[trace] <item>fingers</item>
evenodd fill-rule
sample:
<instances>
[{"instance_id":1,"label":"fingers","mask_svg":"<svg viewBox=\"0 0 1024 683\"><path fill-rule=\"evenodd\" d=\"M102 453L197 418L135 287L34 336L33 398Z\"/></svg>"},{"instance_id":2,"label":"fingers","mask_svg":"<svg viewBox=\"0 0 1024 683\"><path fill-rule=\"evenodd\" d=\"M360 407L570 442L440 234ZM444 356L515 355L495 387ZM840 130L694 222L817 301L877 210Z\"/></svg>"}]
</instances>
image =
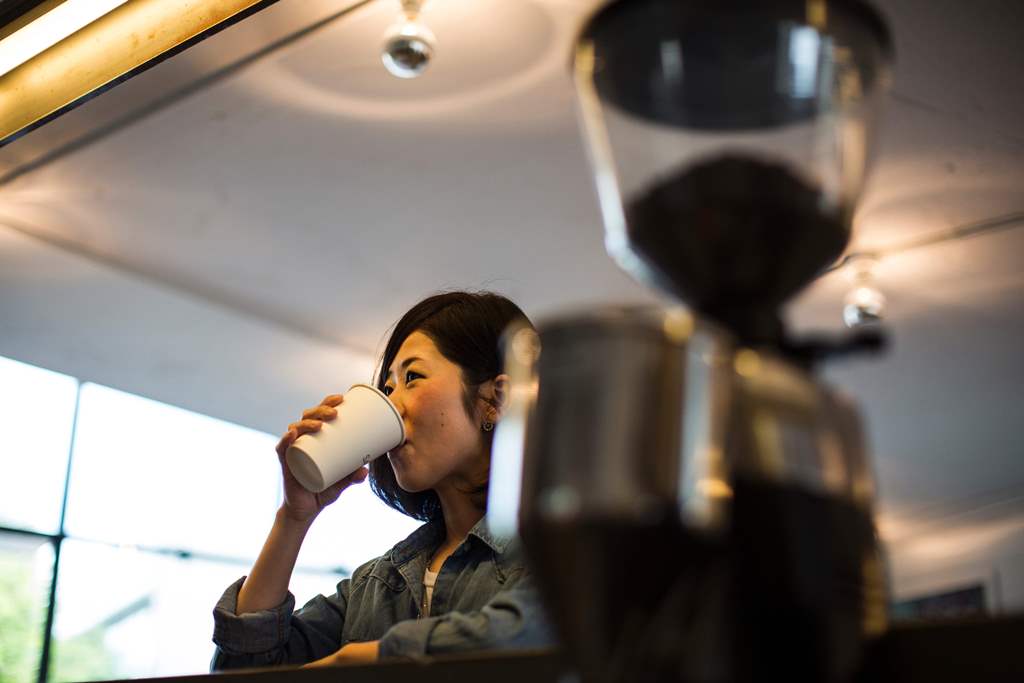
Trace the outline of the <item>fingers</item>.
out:
<instances>
[{"instance_id":1,"label":"fingers","mask_svg":"<svg viewBox=\"0 0 1024 683\"><path fill-rule=\"evenodd\" d=\"M303 419L299 421L291 424L287 428L291 431L295 431L297 436L300 436L304 434L319 431L322 427L323 421L316 419Z\"/></svg>"},{"instance_id":2,"label":"fingers","mask_svg":"<svg viewBox=\"0 0 1024 683\"><path fill-rule=\"evenodd\" d=\"M339 491L351 485L360 483L368 477L369 472L366 467L361 467L351 474L345 477L335 484L332 488L337 487Z\"/></svg>"},{"instance_id":3,"label":"fingers","mask_svg":"<svg viewBox=\"0 0 1024 683\"><path fill-rule=\"evenodd\" d=\"M324 398L318 406L305 410L300 421L290 424L287 431L282 437L275 448L280 459L283 459L288 447L300 436L304 434L319 431L323 422L334 419L337 415L336 407L342 403L345 398L340 394L332 394Z\"/></svg>"},{"instance_id":4,"label":"fingers","mask_svg":"<svg viewBox=\"0 0 1024 683\"><path fill-rule=\"evenodd\" d=\"M325 421L330 420L337 416L337 411L334 407L324 404L319 405L319 406L305 410L302 415L302 420L311 419Z\"/></svg>"},{"instance_id":5,"label":"fingers","mask_svg":"<svg viewBox=\"0 0 1024 683\"><path fill-rule=\"evenodd\" d=\"M283 462L284 457L288 447L292 444L297 437L297 435L293 430L289 429L281 438L275 448L280 460Z\"/></svg>"},{"instance_id":6,"label":"fingers","mask_svg":"<svg viewBox=\"0 0 1024 683\"><path fill-rule=\"evenodd\" d=\"M359 468L354 472L346 477L345 479L349 484L359 483L367 479L369 472L368 468L364 466Z\"/></svg>"},{"instance_id":7,"label":"fingers","mask_svg":"<svg viewBox=\"0 0 1024 683\"><path fill-rule=\"evenodd\" d=\"M349 486L360 483L367 479L369 472L366 467L362 467L340 480L324 491L321 495L334 496L338 495Z\"/></svg>"},{"instance_id":8,"label":"fingers","mask_svg":"<svg viewBox=\"0 0 1024 683\"><path fill-rule=\"evenodd\" d=\"M288 430L283 436L276 447L278 455L283 458L288 447L301 435L319 431L322 427L323 421L315 419L304 419L288 425Z\"/></svg>"},{"instance_id":9,"label":"fingers","mask_svg":"<svg viewBox=\"0 0 1024 683\"><path fill-rule=\"evenodd\" d=\"M287 447L294 439L303 434L319 430L323 421L329 421L337 416L336 406L340 405L344 399L343 395L336 394L326 396L318 406L303 411L302 418L299 422L290 424L287 432L279 443L279 451L281 446ZM291 441L285 442L293 430L296 434L290 437Z\"/></svg>"},{"instance_id":10,"label":"fingers","mask_svg":"<svg viewBox=\"0 0 1024 683\"><path fill-rule=\"evenodd\" d=\"M343 491L352 485L360 483L366 479L369 473L366 468L361 468L342 479L318 494L316 494L317 502L321 509L335 502L339 497Z\"/></svg>"}]
</instances>

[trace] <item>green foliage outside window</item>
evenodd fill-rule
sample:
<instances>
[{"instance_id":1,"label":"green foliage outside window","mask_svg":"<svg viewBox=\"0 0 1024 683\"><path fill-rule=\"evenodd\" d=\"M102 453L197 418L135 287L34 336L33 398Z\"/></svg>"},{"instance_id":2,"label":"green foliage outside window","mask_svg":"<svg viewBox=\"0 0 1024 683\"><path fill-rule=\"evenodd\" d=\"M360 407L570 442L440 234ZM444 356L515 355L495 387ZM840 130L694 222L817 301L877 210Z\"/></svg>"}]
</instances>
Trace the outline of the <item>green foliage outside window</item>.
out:
<instances>
[{"instance_id":1,"label":"green foliage outside window","mask_svg":"<svg viewBox=\"0 0 1024 683\"><path fill-rule=\"evenodd\" d=\"M110 679L123 677L118 673L113 655L107 649L104 643L105 629L93 629L77 636L66 640L55 640L52 646L54 651L51 657L50 681L63 682Z\"/></svg>"},{"instance_id":2,"label":"green foliage outside window","mask_svg":"<svg viewBox=\"0 0 1024 683\"><path fill-rule=\"evenodd\" d=\"M32 683L36 681L41 650L46 601L43 595L33 595L31 567L21 559L0 556L0 683Z\"/></svg>"},{"instance_id":3,"label":"green foliage outside window","mask_svg":"<svg viewBox=\"0 0 1024 683\"><path fill-rule=\"evenodd\" d=\"M31 566L22 559L0 557L0 683L37 683L48 593L37 589L33 584ZM53 640L50 675L50 681L82 681L117 677L115 660L104 644L105 628L96 628L66 640Z\"/></svg>"}]
</instances>

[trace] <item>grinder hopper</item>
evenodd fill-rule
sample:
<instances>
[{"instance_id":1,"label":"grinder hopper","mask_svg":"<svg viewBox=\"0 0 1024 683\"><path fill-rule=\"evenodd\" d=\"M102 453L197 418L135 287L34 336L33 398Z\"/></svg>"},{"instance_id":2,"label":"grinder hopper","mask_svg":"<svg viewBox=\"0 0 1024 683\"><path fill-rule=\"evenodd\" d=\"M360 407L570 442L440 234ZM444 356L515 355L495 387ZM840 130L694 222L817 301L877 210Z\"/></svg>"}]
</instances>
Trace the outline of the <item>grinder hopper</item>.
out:
<instances>
[{"instance_id":1,"label":"grinder hopper","mask_svg":"<svg viewBox=\"0 0 1024 683\"><path fill-rule=\"evenodd\" d=\"M721 322L744 342L773 344L781 341L778 308L840 254L848 241L853 208L865 181L879 101L889 79L890 41L883 23L869 7L855 0L717 0L711 3L668 0L622 0L605 5L585 26L574 48L573 73L583 128L600 200L608 251L626 271L684 301L699 313Z\"/></svg>"}]
</instances>

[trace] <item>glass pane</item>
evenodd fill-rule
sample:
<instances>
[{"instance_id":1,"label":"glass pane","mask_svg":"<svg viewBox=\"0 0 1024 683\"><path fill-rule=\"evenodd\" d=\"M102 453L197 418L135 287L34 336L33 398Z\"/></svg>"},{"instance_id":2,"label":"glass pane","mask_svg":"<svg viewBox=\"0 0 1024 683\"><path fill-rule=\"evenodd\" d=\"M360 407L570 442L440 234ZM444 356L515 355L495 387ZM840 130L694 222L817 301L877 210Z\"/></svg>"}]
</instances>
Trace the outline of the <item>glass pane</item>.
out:
<instances>
[{"instance_id":1,"label":"glass pane","mask_svg":"<svg viewBox=\"0 0 1024 683\"><path fill-rule=\"evenodd\" d=\"M89 383L82 385L65 527L69 536L154 548L169 548L223 556L255 558L271 526L277 506L280 472L274 448L276 437L112 389Z\"/></svg>"},{"instance_id":2,"label":"glass pane","mask_svg":"<svg viewBox=\"0 0 1024 683\"><path fill-rule=\"evenodd\" d=\"M132 678L207 673L212 655L213 608L225 588L249 570L242 564L208 562L96 543L68 540L62 546L53 650L51 681L79 681L118 678Z\"/></svg>"},{"instance_id":3,"label":"glass pane","mask_svg":"<svg viewBox=\"0 0 1024 683\"><path fill-rule=\"evenodd\" d=\"M423 523L406 516L388 507L373 494L367 481L345 489L338 501L322 512L308 533L298 559L298 566L313 569L330 570L343 569L346 574L362 564L381 555Z\"/></svg>"},{"instance_id":4,"label":"glass pane","mask_svg":"<svg viewBox=\"0 0 1024 683\"><path fill-rule=\"evenodd\" d=\"M71 377L0 357L0 434L4 435L0 449L0 467L4 473L0 480L0 525L17 528L24 528L52 534L57 533L64 488L78 381Z\"/></svg>"},{"instance_id":5,"label":"glass pane","mask_svg":"<svg viewBox=\"0 0 1024 683\"><path fill-rule=\"evenodd\" d=\"M53 552L50 540L0 533L0 683L33 683L37 681L53 565Z\"/></svg>"},{"instance_id":6,"label":"glass pane","mask_svg":"<svg viewBox=\"0 0 1024 683\"><path fill-rule=\"evenodd\" d=\"M348 575L331 572L322 572L298 570L293 573L289 586L289 589L296 598L296 608L301 607L307 602L318 595L330 596L334 594L338 583Z\"/></svg>"}]
</instances>

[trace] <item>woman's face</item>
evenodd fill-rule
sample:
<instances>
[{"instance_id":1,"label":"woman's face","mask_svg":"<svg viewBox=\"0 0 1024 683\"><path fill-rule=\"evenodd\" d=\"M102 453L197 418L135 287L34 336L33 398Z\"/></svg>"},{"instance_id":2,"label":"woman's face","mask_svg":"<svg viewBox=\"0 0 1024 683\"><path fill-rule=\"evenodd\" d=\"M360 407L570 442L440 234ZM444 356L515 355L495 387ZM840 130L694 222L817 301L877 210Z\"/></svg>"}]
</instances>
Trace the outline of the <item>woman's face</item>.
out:
<instances>
[{"instance_id":1,"label":"woman's face","mask_svg":"<svg viewBox=\"0 0 1024 683\"><path fill-rule=\"evenodd\" d=\"M406 491L415 492L433 489L446 482L473 486L486 475L487 455L480 428L483 412L473 418L467 415L463 400L464 390L460 367L443 357L430 337L418 331L411 334L401 346L389 370L384 389L402 416L406 432L406 443L388 453L399 486Z\"/></svg>"}]
</instances>

